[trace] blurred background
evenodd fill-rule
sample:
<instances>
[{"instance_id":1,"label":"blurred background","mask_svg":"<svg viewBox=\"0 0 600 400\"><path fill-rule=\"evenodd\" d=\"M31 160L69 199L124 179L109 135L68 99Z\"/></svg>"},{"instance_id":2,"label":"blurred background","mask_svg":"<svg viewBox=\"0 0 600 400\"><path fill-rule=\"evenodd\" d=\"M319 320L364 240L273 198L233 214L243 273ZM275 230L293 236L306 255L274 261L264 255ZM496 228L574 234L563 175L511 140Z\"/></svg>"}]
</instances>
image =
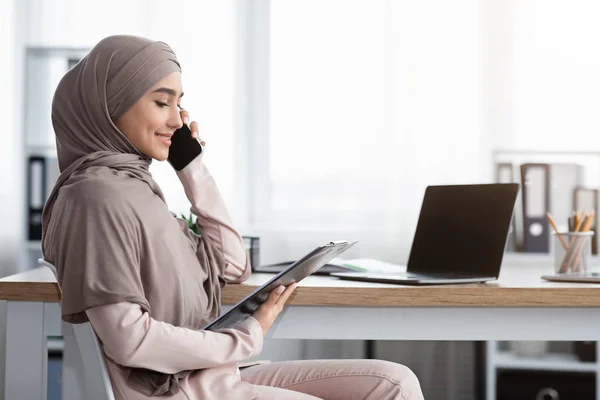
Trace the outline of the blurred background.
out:
<instances>
[{"instance_id":1,"label":"blurred background","mask_svg":"<svg viewBox=\"0 0 600 400\"><path fill-rule=\"evenodd\" d=\"M35 218L56 178L55 144L50 118L50 104L58 79L98 41L111 34L133 34L164 41L174 49L182 65L185 96L182 104L200 124L200 136L208 143L205 158L243 235L260 236L260 261L266 263L295 259L319 243L333 239L356 239L361 242L347 253L348 258L368 257L403 264L407 260L424 190L427 185L511 181L523 183L524 190L537 184L527 176L527 164L548 165L551 186L540 190L562 209L548 209L550 202L541 203L542 211L568 214L577 207L577 190L587 190L595 201L600 183L600 55L600 3L594 1L534 0L369 0L193 1L119 0L87 1L65 0L0 0L0 277L33 267L40 253ZM407 363L420 375L427 399L477 399L477 351L474 343L378 342L378 356ZM362 343L293 343L270 343L273 358L362 357ZM188 214L190 207L177 177L167 163L154 162L151 169L174 212ZM519 201L508 251L545 253L549 250L528 248L526 244L528 208Z\"/></svg>"}]
</instances>

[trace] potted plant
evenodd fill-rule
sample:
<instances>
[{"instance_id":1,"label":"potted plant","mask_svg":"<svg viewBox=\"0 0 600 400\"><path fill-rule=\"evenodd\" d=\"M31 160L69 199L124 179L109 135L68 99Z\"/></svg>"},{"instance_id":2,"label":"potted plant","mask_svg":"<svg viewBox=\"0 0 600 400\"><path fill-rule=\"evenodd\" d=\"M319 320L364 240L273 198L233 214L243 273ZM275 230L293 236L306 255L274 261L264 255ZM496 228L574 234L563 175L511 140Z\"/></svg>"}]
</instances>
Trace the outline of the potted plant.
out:
<instances>
[{"instance_id":1,"label":"potted plant","mask_svg":"<svg viewBox=\"0 0 600 400\"><path fill-rule=\"evenodd\" d=\"M200 235L200 233L198 227L196 223L196 218L190 213L189 217L182 213L180 217L187 221L189 229L193 231L196 235Z\"/></svg>"}]
</instances>

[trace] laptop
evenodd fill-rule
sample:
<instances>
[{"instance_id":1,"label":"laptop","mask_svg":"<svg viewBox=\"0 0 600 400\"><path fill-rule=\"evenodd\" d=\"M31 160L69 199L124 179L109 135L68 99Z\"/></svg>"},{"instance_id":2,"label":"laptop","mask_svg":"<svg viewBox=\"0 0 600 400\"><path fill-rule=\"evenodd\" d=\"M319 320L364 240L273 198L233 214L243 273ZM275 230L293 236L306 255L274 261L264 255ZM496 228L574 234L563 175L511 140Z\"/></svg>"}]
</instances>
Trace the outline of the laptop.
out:
<instances>
[{"instance_id":1,"label":"laptop","mask_svg":"<svg viewBox=\"0 0 600 400\"><path fill-rule=\"evenodd\" d=\"M498 184L430 186L426 189L405 273L342 272L330 274L343 279L409 285L421 285L471 283L491 281L498 278L507 241L515 204L519 190L519 185L515 183Z\"/></svg>"}]
</instances>

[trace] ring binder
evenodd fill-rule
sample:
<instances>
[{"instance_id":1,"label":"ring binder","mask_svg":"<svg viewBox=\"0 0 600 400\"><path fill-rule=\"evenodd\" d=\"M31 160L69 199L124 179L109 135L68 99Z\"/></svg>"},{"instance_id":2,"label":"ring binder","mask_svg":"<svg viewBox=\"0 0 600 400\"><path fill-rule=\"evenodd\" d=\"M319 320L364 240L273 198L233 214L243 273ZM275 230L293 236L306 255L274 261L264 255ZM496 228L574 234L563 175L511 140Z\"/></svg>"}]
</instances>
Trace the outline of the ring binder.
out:
<instances>
[{"instance_id":1,"label":"ring binder","mask_svg":"<svg viewBox=\"0 0 600 400\"><path fill-rule=\"evenodd\" d=\"M549 190L550 188L550 166L546 164L527 163L520 166L522 185L523 215L524 231L524 251L529 252L548 253L550 244L549 227L545 217L550 208Z\"/></svg>"},{"instance_id":2,"label":"ring binder","mask_svg":"<svg viewBox=\"0 0 600 400\"><path fill-rule=\"evenodd\" d=\"M57 159L53 156L36 154L28 156L27 165L27 189L26 205L27 215L27 239L30 241L37 241L41 240L42 230L42 216L43 208L51 190L60 173Z\"/></svg>"},{"instance_id":3,"label":"ring binder","mask_svg":"<svg viewBox=\"0 0 600 400\"><path fill-rule=\"evenodd\" d=\"M42 212L46 197L47 188L46 184L47 168L45 157L37 156L30 156L28 160L27 179L27 208L28 240L41 240L42 232Z\"/></svg>"}]
</instances>

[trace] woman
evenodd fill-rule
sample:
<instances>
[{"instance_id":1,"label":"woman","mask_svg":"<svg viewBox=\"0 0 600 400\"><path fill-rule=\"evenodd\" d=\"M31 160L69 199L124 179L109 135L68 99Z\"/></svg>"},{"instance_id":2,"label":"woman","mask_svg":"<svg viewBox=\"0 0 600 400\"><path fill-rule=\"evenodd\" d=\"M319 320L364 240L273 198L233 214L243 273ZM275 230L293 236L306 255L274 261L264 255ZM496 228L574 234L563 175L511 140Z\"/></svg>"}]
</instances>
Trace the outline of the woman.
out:
<instances>
[{"instance_id":1,"label":"woman","mask_svg":"<svg viewBox=\"0 0 600 400\"><path fill-rule=\"evenodd\" d=\"M304 361L261 365L239 370L240 363L260 353L264 336L294 289L294 285L276 289L254 314L233 328L214 332L202 331L202 327L220 314L220 288L226 282L243 282L250 273L241 237L233 226L217 187L199 155L178 173L202 234L198 236L188 229L187 222L169 212L160 189L149 173L150 160L167 160L172 133L188 121L188 113L180 109L182 91L180 67L174 53L166 44L132 36L111 36L98 43L87 56L63 77L54 96L52 111L61 174L47 202L43 218L43 252L46 259L56 265L62 294L62 316L65 321L75 323L90 321L101 342L116 399L146 399L152 396L178 399L423 399L417 379L406 367L382 361ZM198 124L191 122L192 136L197 137Z\"/></svg>"}]
</instances>

